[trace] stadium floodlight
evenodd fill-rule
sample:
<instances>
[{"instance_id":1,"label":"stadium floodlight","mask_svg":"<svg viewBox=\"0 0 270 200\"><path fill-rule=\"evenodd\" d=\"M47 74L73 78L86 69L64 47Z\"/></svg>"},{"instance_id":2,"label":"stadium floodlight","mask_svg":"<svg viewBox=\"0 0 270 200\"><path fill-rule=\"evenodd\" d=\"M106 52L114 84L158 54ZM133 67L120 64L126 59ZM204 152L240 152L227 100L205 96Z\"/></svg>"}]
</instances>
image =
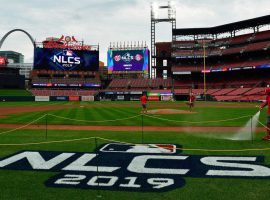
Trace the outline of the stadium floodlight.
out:
<instances>
[{"instance_id":1,"label":"stadium floodlight","mask_svg":"<svg viewBox=\"0 0 270 200\"><path fill-rule=\"evenodd\" d=\"M151 5L151 15L152 19L157 19L158 18L158 14L159 6L157 2L153 2Z\"/></svg>"},{"instance_id":2,"label":"stadium floodlight","mask_svg":"<svg viewBox=\"0 0 270 200\"><path fill-rule=\"evenodd\" d=\"M169 1L168 4L168 18L171 19L175 19L176 17L176 5L174 1Z\"/></svg>"},{"instance_id":3,"label":"stadium floodlight","mask_svg":"<svg viewBox=\"0 0 270 200\"><path fill-rule=\"evenodd\" d=\"M175 1L168 1L168 6L171 8L175 8L176 6L176 5Z\"/></svg>"},{"instance_id":4,"label":"stadium floodlight","mask_svg":"<svg viewBox=\"0 0 270 200\"><path fill-rule=\"evenodd\" d=\"M156 34L155 32L156 28L156 24L162 22L168 22L172 24L172 30L175 29L176 29L176 8L174 2L169 1L165 1L167 2L167 4L164 3L164 1L162 2L157 2L159 3L153 2L151 4L151 59L150 72L150 76L151 78L156 76L155 74L156 68L155 70L156 64L156 49L155 44L156 38L155 40ZM167 11L168 16L162 16L162 15L164 12L161 11ZM176 40L175 36L172 33L172 41Z\"/></svg>"},{"instance_id":5,"label":"stadium floodlight","mask_svg":"<svg viewBox=\"0 0 270 200\"><path fill-rule=\"evenodd\" d=\"M174 1L170 1L171 5L174 7L176 7L176 2Z\"/></svg>"}]
</instances>

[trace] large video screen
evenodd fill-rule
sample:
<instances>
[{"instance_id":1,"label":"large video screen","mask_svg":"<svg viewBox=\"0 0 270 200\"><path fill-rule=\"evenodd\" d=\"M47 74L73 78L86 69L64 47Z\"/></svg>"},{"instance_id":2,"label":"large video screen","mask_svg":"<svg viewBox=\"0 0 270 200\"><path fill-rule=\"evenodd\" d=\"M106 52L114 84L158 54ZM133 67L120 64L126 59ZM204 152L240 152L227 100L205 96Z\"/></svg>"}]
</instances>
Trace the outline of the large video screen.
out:
<instances>
[{"instance_id":1,"label":"large video screen","mask_svg":"<svg viewBox=\"0 0 270 200\"><path fill-rule=\"evenodd\" d=\"M35 48L34 53L34 69L40 69L63 70L71 70L94 71L98 71L99 65L99 52L97 51L75 50L63 49L41 48Z\"/></svg>"},{"instance_id":2,"label":"large video screen","mask_svg":"<svg viewBox=\"0 0 270 200\"><path fill-rule=\"evenodd\" d=\"M108 73L110 74L116 71L143 71L144 73L148 73L149 61L149 51L146 47L145 49L139 50L109 50L107 56L108 60Z\"/></svg>"}]
</instances>

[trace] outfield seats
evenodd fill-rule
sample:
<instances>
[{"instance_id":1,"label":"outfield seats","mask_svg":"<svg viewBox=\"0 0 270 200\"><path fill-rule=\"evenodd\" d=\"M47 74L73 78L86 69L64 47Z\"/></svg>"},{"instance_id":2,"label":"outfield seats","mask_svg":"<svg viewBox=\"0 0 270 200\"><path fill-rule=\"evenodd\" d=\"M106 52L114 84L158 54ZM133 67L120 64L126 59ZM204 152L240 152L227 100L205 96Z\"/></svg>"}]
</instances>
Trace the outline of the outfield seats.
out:
<instances>
[{"instance_id":1,"label":"outfield seats","mask_svg":"<svg viewBox=\"0 0 270 200\"><path fill-rule=\"evenodd\" d=\"M256 33L253 39L251 40L256 41L261 40L270 39L270 31L264 31Z\"/></svg>"},{"instance_id":2,"label":"outfield seats","mask_svg":"<svg viewBox=\"0 0 270 200\"><path fill-rule=\"evenodd\" d=\"M222 52L223 55L230 54L242 53L245 48L246 47L236 47L232 48L224 49Z\"/></svg>"},{"instance_id":3,"label":"outfield seats","mask_svg":"<svg viewBox=\"0 0 270 200\"><path fill-rule=\"evenodd\" d=\"M162 78L156 79L143 79L137 78L139 79L113 79L109 85L108 88L113 89L119 88L136 89L154 89L171 88L172 86L172 80L170 79L160 79Z\"/></svg>"},{"instance_id":4,"label":"outfield seats","mask_svg":"<svg viewBox=\"0 0 270 200\"><path fill-rule=\"evenodd\" d=\"M263 87L257 87L259 88L254 88L245 93L245 95L264 95L265 94L264 90L265 92L265 88Z\"/></svg>"},{"instance_id":5,"label":"outfield seats","mask_svg":"<svg viewBox=\"0 0 270 200\"><path fill-rule=\"evenodd\" d=\"M176 94L186 94L184 95L189 94L190 90L191 89L175 89L174 92Z\"/></svg>"},{"instance_id":6,"label":"outfield seats","mask_svg":"<svg viewBox=\"0 0 270 200\"><path fill-rule=\"evenodd\" d=\"M269 48L270 46L270 41L263 41L265 42L260 42L252 43L248 45L247 46L244 51L247 52L252 51L265 50Z\"/></svg>"},{"instance_id":7,"label":"outfield seats","mask_svg":"<svg viewBox=\"0 0 270 200\"><path fill-rule=\"evenodd\" d=\"M241 35L233 37L232 38L230 44L238 44L245 43L249 41L253 38L254 34L252 33L249 34Z\"/></svg>"},{"instance_id":8,"label":"outfield seats","mask_svg":"<svg viewBox=\"0 0 270 200\"><path fill-rule=\"evenodd\" d=\"M222 89L208 89L207 92L207 94L211 95L216 92Z\"/></svg>"},{"instance_id":9,"label":"outfield seats","mask_svg":"<svg viewBox=\"0 0 270 200\"><path fill-rule=\"evenodd\" d=\"M227 94L235 90L235 88L225 88L227 89L222 89L217 91L217 92L212 93L212 95L217 96L222 96Z\"/></svg>"},{"instance_id":10,"label":"outfield seats","mask_svg":"<svg viewBox=\"0 0 270 200\"><path fill-rule=\"evenodd\" d=\"M226 94L229 96L234 96L241 95L245 93L250 90L252 89L250 88L239 88L237 89L232 91Z\"/></svg>"}]
</instances>

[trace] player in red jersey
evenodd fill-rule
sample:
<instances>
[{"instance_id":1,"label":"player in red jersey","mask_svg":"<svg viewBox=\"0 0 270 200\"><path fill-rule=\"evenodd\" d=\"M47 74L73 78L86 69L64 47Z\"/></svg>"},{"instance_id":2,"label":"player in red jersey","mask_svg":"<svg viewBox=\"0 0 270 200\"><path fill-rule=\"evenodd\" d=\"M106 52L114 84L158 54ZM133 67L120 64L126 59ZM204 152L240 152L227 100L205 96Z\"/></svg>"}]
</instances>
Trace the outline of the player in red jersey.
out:
<instances>
[{"instance_id":1,"label":"player in red jersey","mask_svg":"<svg viewBox=\"0 0 270 200\"><path fill-rule=\"evenodd\" d=\"M260 106L260 110L261 110L265 107L268 106L267 119L267 132L266 136L265 136L261 139L266 140L270 140L270 88L268 88L265 90L266 96L266 101Z\"/></svg>"},{"instance_id":2,"label":"player in red jersey","mask_svg":"<svg viewBox=\"0 0 270 200\"><path fill-rule=\"evenodd\" d=\"M141 105L142 105L142 109L141 113L145 113L146 115L147 111L147 98L146 94L142 94L144 95L140 97Z\"/></svg>"},{"instance_id":3,"label":"player in red jersey","mask_svg":"<svg viewBox=\"0 0 270 200\"><path fill-rule=\"evenodd\" d=\"M196 99L195 94L194 96L193 92L190 92L188 105L189 105L190 112L191 112L193 107L194 107L194 103Z\"/></svg>"}]
</instances>

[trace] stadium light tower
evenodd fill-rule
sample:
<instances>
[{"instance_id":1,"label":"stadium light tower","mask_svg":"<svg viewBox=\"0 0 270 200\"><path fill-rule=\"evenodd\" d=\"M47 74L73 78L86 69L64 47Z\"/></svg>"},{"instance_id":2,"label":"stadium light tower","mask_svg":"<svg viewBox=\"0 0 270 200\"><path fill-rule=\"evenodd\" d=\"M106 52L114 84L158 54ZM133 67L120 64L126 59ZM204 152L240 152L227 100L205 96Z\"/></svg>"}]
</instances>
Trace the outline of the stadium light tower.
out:
<instances>
[{"instance_id":1,"label":"stadium light tower","mask_svg":"<svg viewBox=\"0 0 270 200\"><path fill-rule=\"evenodd\" d=\"M204 71L204 99L206 102L206 48L205 39L207 38L204 38L203 41L203 57Z\"/></svg>"},{"instance_id":2,"label":"stadium light tower","mask_svg":"<svg viewBox=\"0 0 270 200\"><path fill-rule=\"evenodd\" d=\"M175 29L176 29L176 10L174 2L170 1L168 1L166 5L160 5L156 2L155 2L151 4L151 59L150 78L152 78L156 76L155 74L156 62L156 50L155 45L156 39L156 32L155 34L156 28L156 24L162 22L172 23L172 30ZM159 15L159 13L161 9L167 9L168 14L167 17L160 18ZM172 41L177 39L174 37L172 33Z\"/></svg>"}]
</instances>

